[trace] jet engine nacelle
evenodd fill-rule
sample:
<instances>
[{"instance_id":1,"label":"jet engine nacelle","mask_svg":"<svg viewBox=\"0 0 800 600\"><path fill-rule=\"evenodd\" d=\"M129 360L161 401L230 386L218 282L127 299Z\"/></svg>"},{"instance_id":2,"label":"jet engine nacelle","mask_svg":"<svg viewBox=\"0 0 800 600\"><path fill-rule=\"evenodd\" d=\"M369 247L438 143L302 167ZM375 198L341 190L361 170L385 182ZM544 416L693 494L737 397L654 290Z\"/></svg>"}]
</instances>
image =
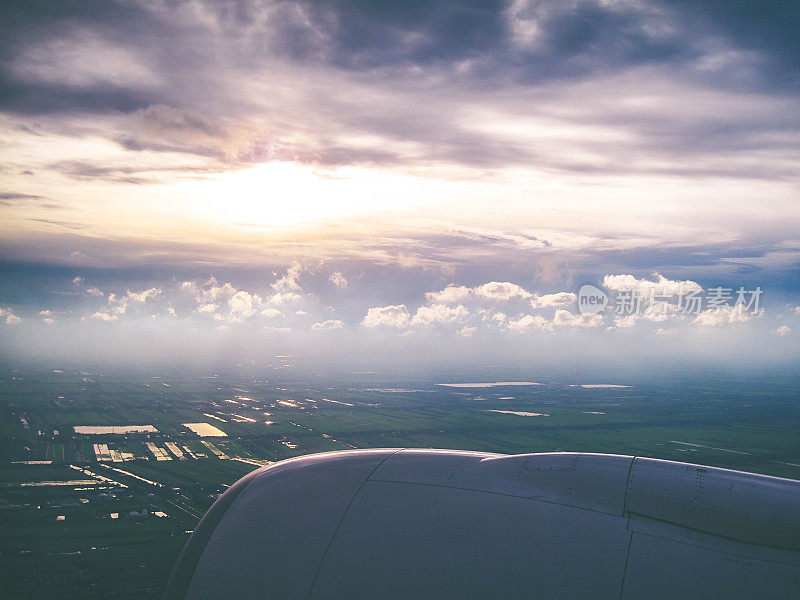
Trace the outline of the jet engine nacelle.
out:
<instances>
[{"instance_id":1,"label":"jet engine nacelle","mask_svg":"<svg viewBox=\"0 0 800 600\"><path fill-rule=\"evenodd\" d=\"M375 449L311 455L279 462L248 474L219 498L196 528L175 568L164 598L193 600L230 598L292 600L473 599L711 599L800 598L800 481L640 457L576 453L549 453L512 456L459 451Z\"/></svg>"}]
</instances>

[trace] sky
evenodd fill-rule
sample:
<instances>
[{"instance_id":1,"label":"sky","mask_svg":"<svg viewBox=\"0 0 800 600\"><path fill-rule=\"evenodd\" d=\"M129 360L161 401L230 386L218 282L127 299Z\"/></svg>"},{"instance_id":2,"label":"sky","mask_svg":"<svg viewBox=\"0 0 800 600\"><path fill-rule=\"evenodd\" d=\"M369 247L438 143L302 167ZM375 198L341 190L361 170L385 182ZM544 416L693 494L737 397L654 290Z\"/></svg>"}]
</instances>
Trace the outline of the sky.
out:
<instances>
[{"instance_id":1,"label":"sky","mask_svg":"<svg viewBox=\"0 0 800 600\"><path fill-rule=\"evenodd\" d=\"M800 351L800 12L792 2L611 0L577 1L443 2L134 0L71 3L34 1L0 5L0 356L9 363L83 362L218 367L242 364L385 373L460 370L466 373L506 369L615 375L723 369L796 373ZM609 297L605 311L582 314L576 293L590 283ZM682 301L693 292L703 298L698 310L687 310ZM641 305L631 314L619 309L630 292ZM731 290L725 302L707 303L716 289Z\"/></svg>"}]
</instances>

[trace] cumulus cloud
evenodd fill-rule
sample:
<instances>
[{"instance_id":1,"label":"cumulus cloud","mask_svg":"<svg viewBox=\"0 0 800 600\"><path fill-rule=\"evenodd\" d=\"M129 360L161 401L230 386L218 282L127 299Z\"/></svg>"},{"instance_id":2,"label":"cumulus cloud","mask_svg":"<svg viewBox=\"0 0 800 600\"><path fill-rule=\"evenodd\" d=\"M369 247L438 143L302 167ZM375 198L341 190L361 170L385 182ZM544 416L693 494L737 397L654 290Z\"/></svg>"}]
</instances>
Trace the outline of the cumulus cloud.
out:
<instances>
[{"instance_id":1,"label":"cumulus cloud","mask_svg":"<svg viewBox=\"0 0 800 600\"><path fill-rule=\"evenodd\" d=\"M248 292L240 290L229 299L228 304L230 311L231 318L238 320L245 319L256 313L258 308L261 304L261 298L257 295L253 295Z\"/></svg>"},{"instance_id":2,"label":"cumulus cloud","mask_svg":"<svg viewBox=\"0 0 800 600\"><path fill-rule=\"evenodd\" d=\"M678 281L669 279L656 272L652 274L656 280L638 279L631 274L605 275L603 282L603 286L612 291L633 291L642 298L648 298L654 295L659 296L677 296L702 291L701 286L696 282L690 280Z\"/></svg>"},{"instance_id":3,"label":"cumulus cloud","mask_svg":"<svg viewBox=\"0 0 800 600\"><path fill-rule=\"evenodd\" d=\"M558 293L542 295L535 294L531 300L531 304L533 308L556 307L564 307L576 301L576 294L571 292L558 292Z\"/></svg>"},{"instance_id":4,"label":"cumulus cloud","mask_svg":"<svg viewBox=\"0 0 800 600\"><path fill-rule=\"evenodd\" d=\"M425 294L427 301L437 303L443 303L447 304L463 302L469 299L472 293L472 289L462 286L457 286L449 285L444 289L437 292L428 292Z\"/></svg>"},{"instance_id":5,"label":"cumulus cloud","mask_svg":"<svg viewBox=\"0 0 800 600\"><path fill-rule=\"evenodd\" d=\"M775 334L779 337L784 337L790 334L792 329L788 326L786 325L782 325L777 328L776 327Z\"/></svg>"},{"instance_id":6,"label":"cumulus cloud","mask_svg":"<svg viewBox=\"0 0 800 600\"><path fill-rule=\"evenodd\" d=\"M737 304L732 306L725 305L703 311L694 318L691 323L702 326L719 326L740 323L749 321L754 317L753 313L747 310L744 304Z\"/></svg>"},{"instance_id":7,"label":"cumulus cloud","mask_svg":"<svg viewBox=\"0 0 800 600\"><path fill-rule=\"evenodd\" d=\"M329 320L331 319L320 322L314 323L311 327L312 330L317 331L326 330L341 329L345 326L341 320Z\"/></svg>"},{"instance_id":8,"label":"cumulus cloud","mask_svg":"<svg viewBox=\"0 0 800 600\"><path fill-rule=\"evenodd\" d=\"M303 269L300 263L294 262L287 269L286 274L281 277L271 284L271 287L277 292L294 292L302 290L298 282L298 281Z\"/></svg>"},{"instance_id":9,"label":"cumulus cloud","mask_svg":"<svg viewBox=\"0 0 800 600\"><path fill-rule=\"evenodd\" d=\"M507 327L509 330L521 332L532 329L538 329L552 331L552 323L540 315L524 315L518 319L512 320L508 322Z\"/></svg>"},{"instance_id":10,"label":"cumulus cloud","mask_svg":"<svg viewBox=\"0 0 800 600\"><path fill-rule=\"evenodd\" d=\"M298 294L288 292L283 293L277 293L270 297L268 301L270 303L278 306L292 303L297 301L302 297Z\"/></svg>"},{"instance_id":11,"label":"cumulus cloud","mask_svg":"<svg viewBox=\"0 0 800 600\"><path fill-rule=\"evenodd\" d=\"M348 288L348 281L341 272L335 272L330 275L329 279L336 287L341 288Z\"/></svg>"},{"instance_id":12,"label":"cumulus cloud","mask_svg":"<svg viewBox=\"0 0 800 600\"><path fill-rule=\"evenodd\" d=\"M531 293L516 284L509 282L490 282L472 289L475 296L497 301L506 301L517 298L526 299L531 297Z\"/></svg>"},{"instance_id":13,"label":"cumulus cloud","mask_svg":"<svg viewBox=\"0 0 800 600\"><path fill-rule=\"evenodd\" d=\"M406 306L402 304L400 305L392 305L381 307L373 307L369 309L362 322L367 327L376 327L383 326L398 329L405 329L410 325L411 316Z\"/></svg>"},{"instance_id":14,"label":"cumulus cloud","mask_svg":"<svg viewBox=\"0 0 800 600\"><path fill-rule=\"evenodd\" d=\"M144 303L162 294L162 290L154 287L138 292L132 292L131 290L127 290L126 299L131 301L140 303Z\"/></svg>"},{"instance_id":15,"label":"cumulus cloud","mask_svg":"<svg viewBox=\"0 0 800 600\"><path fill-rule=\"evenodd\" d=\"M11 325L15 325L21 323L22 319L18 317L9 309L0 308L0 319L4 319L6 324Z\"/></svg>"},{"instance_id":16,"label":"cumulus cloud","mask_svg":"<svg viewBox=\"0 0 800 600\"><path fill-rule=\"evenodd\" d=\"M117 314L112 314L108 312L99 311L94 313L88 317L83 317L82 320L90 319L94 320L105 321L103 322L117 321L119 317Z\"/></svg>"},{"instance_id":17,"label":"cumulus cloud","mask_svg":"<svg viewBox=\"0 0 800 600\"><path fill-rule=\"evenodd\" d=\"M446 323L459 322L469 315L469 311L465 306L461 305L453 307L443 304L436 304L428 306L420 306L411 321L411 325L420 326L427 326L439 323Z\"/></svg>"},{"instance_id":18,"label":"cumulus cloud","mask_svg":"<svg viewBox=\"0 0 800 600\"><path fill-rule=\"evenodd\" d=\"M531 297L531 293L520 286L510 282L495 282L486 283L472 288L461 286L449 285L439 292L426 292L426 300L430 302L447 304L462 303L471 299L501 302L509 301L513 299L526 299Z\"/></svg>"},{"instance_id":19,"label":"cumulus cloud","mask_svg":"<svg viewBox=\"0 0 800 600\"><path fill-rule=\"evenodd\" d=\"M603 324L603 317L599 314L586 314L576 315L564 309L560 309L555 312L553 320L554 325L562 327L597 327Z\"/></svg>"}]
</instances>

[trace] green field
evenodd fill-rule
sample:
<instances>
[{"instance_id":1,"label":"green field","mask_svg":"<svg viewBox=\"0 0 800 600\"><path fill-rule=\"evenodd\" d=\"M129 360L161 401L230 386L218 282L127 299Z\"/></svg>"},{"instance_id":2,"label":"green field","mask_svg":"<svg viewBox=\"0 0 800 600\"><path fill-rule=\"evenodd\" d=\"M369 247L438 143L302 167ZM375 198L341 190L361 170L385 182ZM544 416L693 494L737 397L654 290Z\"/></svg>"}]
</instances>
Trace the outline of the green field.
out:
<instances>
[{"instance_id":1,"label":"green field","mask_svg":"<svg viewBox=\"0 0 800 600\"><path fill-rule=\"evenodd\" d=\"M630 387L584 388L577 382L538 380L544 385L459 388L404 382L357 384L334 381L278 381L228 377L124 376L97 373L9 372L0 381L0 588L3 598L158 598L182 545L202 514L229 485L261 464L307 453L370 447L441 447L507 453L570 451L622 453L707 464L800 479L800 395L797 384L777 382L632 383ZM154 425L157 434L76 435L72 427L79 425ZM216 426L227 436L200 438L182 424L202 422ZM97 457L95 444L103 445L117 457ZM163 451L168 460L157 460L147 443ZM533 412L543 416L521 416L491 411ZM177 445L179 456L166 444Z\"/></svg>"}]
</instances>

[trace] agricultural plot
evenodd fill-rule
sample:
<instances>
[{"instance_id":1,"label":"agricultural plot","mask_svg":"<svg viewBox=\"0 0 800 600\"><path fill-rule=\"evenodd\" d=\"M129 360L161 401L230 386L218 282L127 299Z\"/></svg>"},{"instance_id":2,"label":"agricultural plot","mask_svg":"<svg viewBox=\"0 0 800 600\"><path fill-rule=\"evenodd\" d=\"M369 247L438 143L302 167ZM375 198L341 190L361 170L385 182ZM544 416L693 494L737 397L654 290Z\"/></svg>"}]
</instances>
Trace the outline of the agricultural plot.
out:
<instances>
[{"instance_id":1,"label":"agricultural plot","mask_svg":"<svg viewBox=\"0 0 800 600\"><path fill-rule=\"evenodd\" d=\"M262 465L301 454L369 447L436 447L507 453L567 450L631 454L700 463L796 478L800 476L800 386L783 382L660 382L656 385L621 382L569 382L538 378L477 382L453 380L454 385L399 381L354 385L349 382L302 382L192 377L139 377L64 372L5 376L0 383L0 562L0 587L8 598L58 598L113 597L158 598L172 565L189 533L214 500L239 478Z\"/></svg>"}]
</instances>

